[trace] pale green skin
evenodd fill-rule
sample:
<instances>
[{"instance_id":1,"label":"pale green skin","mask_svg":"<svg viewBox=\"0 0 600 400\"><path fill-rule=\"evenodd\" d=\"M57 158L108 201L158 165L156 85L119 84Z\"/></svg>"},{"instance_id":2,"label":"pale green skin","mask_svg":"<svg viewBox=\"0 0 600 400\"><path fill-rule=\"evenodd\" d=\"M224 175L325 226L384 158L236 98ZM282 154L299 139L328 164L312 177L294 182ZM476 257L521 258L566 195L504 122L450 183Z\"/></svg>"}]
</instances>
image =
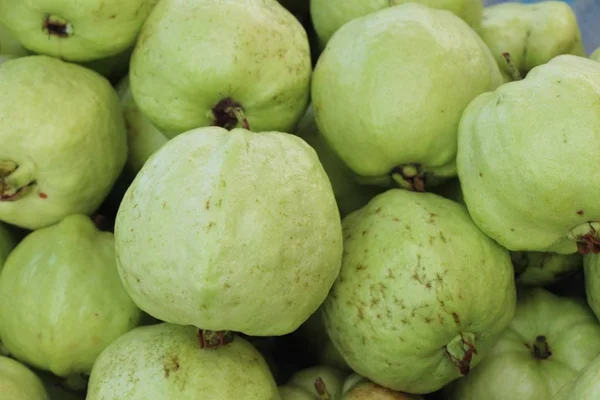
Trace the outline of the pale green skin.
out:
<instances>
[{"instance_id":1,"label":"pale green skin","mask_svg":"<svg viewBox=\"0 0 600 400\"><path fill-rule=\"evenodd\" d=\"M493 349L479 365L465 377L456 381L448 388L449 400L460 400L475 399L498 400L515 399L528 400L551 399L561 387L569 382L600 353L600 325L594 315L586 304L576 299L557 296L541 288L533 288L519 293L519 299L515 317ZM533 356L532 347L538 335L545 336L552 355L546 359L539 359ZM578 397L572 399L586 399Z\"/></svg>"},{"instance_id":2,"label":"pale green skin","mask_svg":"<svg viewBox=\"0 0 600 400\"><path fill-rule=\"evenodd\" d=\"M12 55L0 55L0 64L1 64L7 61L12 60L19 57Z\"/></svg>"},{"instance_id":3,"label":"pale green skin","mask_svg":"<svg viewBox=\"0 0 600 400\"><path fill-rule=\"evenodd\" d=\"M598 356L584 369L579 374L572 382L562 387L560 391L551 399L556 400L590 400L598 398L600 395L600 356Z\"/></svg>"},{"instance_id":4,"label":"pale green skin","mask_svg":"<svg viewBox=\"0 0 600 400\"><path fill-rule=\"evenodd\" d=\"M600 320L600 255L590 254L584 256L584 260L583 264L584 268L586 291L586 297L590 307L598 318Z\"/></svg>"},{"instance_id":5,"label":"pale green skin","mask_svg":"<svg viewBox=\"0 0 600 400\"><path fill-rule=\"evenodd\" d=\"M241 104L252 131L279 131L291 133L307 108L309 97L311 69L310 47L305 30L296 18L275 0L164 0L159 3L143 27L131 60L130 77L133 96L142 112L170 138L189 129L214 125L214 116L212 110L221 100L229 97Z\"/></svg>"},{"instance_id":6,"label":"pale green skin","mask_svg":"<svg viewBox=\"0 0 600 400\"><path fill-rule=\"evenodd\" d=\"M371 382L357 374L354 374L348 377L344 385L344 393L341 398L341 400L423 400L422 396L395 391L389 389Z\"/></svg>"},{"instance_id":7,"label":"pale green skin","mask_svg":"<svg viewBox=\"0 0 600 400\"><path fill-rule=\"evenodd\" d=\"M363 180L370 183L391 184L389 175L393 168L406 163L420 163L425 171L437 177L455 177L456 135L460 117L467 104L479 94L495 88L503 82L498 67L486 45L468 25L448 11L431 9L421 4L408 3L403 5L384 9L347 23L335 35L320 58L313 74L312 89L312 105L319 130L334 152Z\"/></svg>"},{"instance_id":8,"label":"pale green skin","mask_svg":"<svg viewBox=\"0 0 600 400\"><path fill-rule=\"evenodd\" d=\"M89 374L94 362L102 350L114 340L137 325L142 314L128 295L120 281L115 260L114 239L112 233L98 231L88 216L72 215L55 225L35 231L26 237L9 256L0 277L0 337L8 350L16 358L34 367L51 372L58 376L65 377L76 374Z\"/></svg>"},{"instance_id":9,"label":"pale green skin","mask_svg":"<svg viewBox=\"0 0 600 400\"><path fill-rule=\"evenodd\" d=\"M25 48L37 53L44 54L70 61L91 61L115 55L133 45L144 22L158 0L83 0L79 1L61 0L39 0L33 1L11 0L1 0L0 5L0 20L15 38L21 42ZM45 19L48 15L56 17L70 24L69 37L62 37L49 33L44 27Z\"/></svg>"},{"instance_id":10,"label":"pale green skin","mask_svg":"<svg viewBox=\"0 0 600 400\"><path fill-rule=\"evenodd\" d=\"M129 293L141 309L163 321L213 330L230 330L254 336L275 336L290 333L299 327L323 302L340 269L342 248L341 223L332 188L315 152L306 142L294 135L276 132L254 133L241 129L227 130L217 127L206 127L191 131L172 139L148 160L127 191L118 211L115 228L117 254L120 274Z\"/></svg>"},{"instance_id":11,"label":"pale green skin","mask_svg":"<svg viewBox=\"0 0 600 400\"><path fill-rule=\"evenodd\" d=\"M590 59L600 62L600 48L598 48L590 55Z\"/></svg>"},{"instance_id":12,"label":"pale green skin","mask_svg":"<svg viewBox=\"0 0 600 400\"><path fill-rule=\"evenodd\" d=\"M47 56L28 56L5 62L0 67L0 120L4 121L0 136L0 162L9 161L19 164L18 174L12 173L23 184L36 181L25 194L15 201L0 201L0 220L28 229L36 229L56 223L68 215L76 213L91 213L97 208L108 194L124 166L127 155L127 137L124 120L120 108L118 95L107 80L95 72L74 64L67 63Z\"/></svg>"},{"instance_id":13,"label":"pale green skin","mask_svg":"<svg viewBox=\"0 0 600 400\"><path fill-rule=\"evenodd\" d=\"M127 128L128 150L127 167L132 174L137 174L148 159L153 154L165 144L168 140L165 136L139 109L134 100L130 90L129 77L127 76L117 84L117 90L120 96L123 115L126 123Z\"/></svg>"},{"instance_id":14,"label":"pale green skin","mask_svg":"<svg viewBox=\"0 0 600 400\"><path fill-rule=\"evenodd\" d=\"M399 189L392 189L372 199L368 205L344 218L344 254L341 272L322 308L328 332L333 342L354 371L376 383L394 390L420 394L436 391L461 375L458 368L445 354L445 347L458 338L474 334L473 344L478 354L473 356L470 364L473 368L488 352L514 315L516 298L513 270L508 252L475 228L464 207L452 201L430 193L417 193Z\"/></svg>"},{"instance_id":15,"label":"pale green skin","mask_svg":"<svg viewBox=\"0 0 600 400\"><path fill-rule=\"evenodd\" d=\"M6 226L0 223L0 272L2 271L2 267L5 261L12 250L17 244L13 234L10 232Z\"/></svg>"},{"instance_id":16,"label":"pale green skin","mask_svg":"<svg viewBox=\"0 0 600 400\"><path fill-rule=\"evenodd\" d=\"M577 252L576 243L570 235L573 229L590 221L600 221L600 204L596 199L600 198L600 164L591 162L600 152L600 109L597 102L600 97L600 64L585 58L569 55L562 55L531 71L524 80L505 84L493 92L481 95L470 104L462 118L459 131L457 167L465 202L474 221L486 234L510 250L548 252L568 254Z\"/></svg>"},{"instance_id":17,"label":"pale green skin","mask_svg":"<svg viewBox=\"0 0 600 400\"><path fill-rule=\"evenodd\" d=\"M152 400L167 399L188 400L205 399L240 400L280 400L276 384L266 363L259 352L243 338L235 337L232 343L214 350L199 348L196 328L163 323L156 325L137 328L116 340L101 354L95 365L90 378L86 400Z\"/></svg>"},{"instance_id":18,"label":"pale green skin","mask_svg":"<svg viewBox=\"0 0 600 400\"><path fill-rule=\"evenodd\" d=\"M10 32L1 22L0 25L0 54L3 55L24 56L28 54L28 52L22 45Z\"/></svg>"},{"instance_id":19,"label":"pale green skin","mask_svg":"<svg viewBox=\"0 0 600 400\"><path fill-rule=\"evenodd\" d=\"M544 252L511 252L511 256L516 273L518 283L525 285L531 285L535 286L552 284L568 276L582 268L582 256L579 254L570 254L568 255Z\"/></svg>"},{"instance_id":20,"label":"pale green skin","mask_svg":"<svg viewBox=\"0 0 600 400\"><path fill-rule=\"evenodd\" d=\"M318 378L322 379L325 385L326 390L331 397L327 400L340 400L342 393L342 386L347 374L340 370L325 366L315 366L298 371L291 377L287 383L279 388L280 395L282 400L320 400L321 398L315 387L315 383Z\"/></svg>"},{"instance_id":21,"label":"pale green skin","mask_svg":"<svg viewBox=\"0 0 600 400\"><path fill-rule=\"evenodd\" d=\"M348 22L382 9L399 5L409 2L409 0L311 0L310 4L311 18L319 39L320 46L324 48L335 32L341 27ZM432 8L448 10L452 12L473 27L476 28L480 25L484 7L482 0L412 0L412 2L422 4Z\"/></svg>"},{"instance_id":22,"label":"pale green skin","mask_svg":"<svg viewBox=\"0 0 600 400\"><path fill-rule=\"evenodd\" d=\"M6 357L0 355L0 393L3 399L10 400L51 400L43 385L41 380L29 369L24 365L13 359Z\"/></svg>"}]
</instances>

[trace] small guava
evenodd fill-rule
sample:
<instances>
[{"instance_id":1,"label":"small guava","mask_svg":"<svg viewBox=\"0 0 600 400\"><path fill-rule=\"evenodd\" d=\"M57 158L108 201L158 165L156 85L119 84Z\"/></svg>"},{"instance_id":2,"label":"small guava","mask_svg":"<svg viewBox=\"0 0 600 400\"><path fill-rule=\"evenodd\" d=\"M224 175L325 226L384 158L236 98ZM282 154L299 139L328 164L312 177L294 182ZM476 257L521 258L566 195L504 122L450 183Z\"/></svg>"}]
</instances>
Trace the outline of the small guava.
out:
<instances>
[{"instance_id":1,"label":"small guava","mask_svg":"<svg viewBox=\"0 0 600 400\"><path fill-rule=\"evenodd\" d=\"M51 400L43 385L41 380L37 377L35 373L29 369L24 365L13 359L0 355L0 395L2 399L9 400Z\"/></svg>"},{"instance_id":2,"label":"small guava","mask_svg":"<svg viewBox=\"0 0 600 400\"><path fill-rule=\"evenodd\" d=\"M516 280L519 284L536 286L549 285L567 277L581 269L583 264L582 256L579 254L570 254L566 255L546 252L511 252L511 258L515 270Z\"/></svg>"},{"instance_id":3,"label":"small guava","mask_svg":"<svg viewBox=\"0 0 600 400\"><path fill-rule=\"evenodd\" d=\"M78 213L88 214L94 211L107 196L125 164L127 153L127 135L117 93L105 78L91 70L47 56L27 56L8 61L0 65L0 172L0 220L28 229L38 229L58 222L68 215Z\"/></svg>"},{"instance_id":4,"label":"small guava","mask_svg":"<svg viewBox=\"0 0 600 400\"><path fill-rule=\"evenodd\" d=\"M590 55L590 59L600 62L600 47L599 47Z\"/></svg>"},{"instance_id":5,"label":"small guava","mask_svg":"<svg viewBox=\"0 0 600 400\"><path fill-rule=\"evenodd\" d=\"M12 250L16 245L16 240L14 236L10 230L4 225L0 223L0 273L5 261Z\"/></svg>"},{"instance_id":6,"label":"small guava","mask_svg":"<svg viewBox=\"0 0 600 400\"><path fill-rule=\"evenodd\" d=\"M125 334L115 341L99 356L90 376L86 400L156 400L171 399L183 400L208 399L231 400L280 400L278 389L266 363L259 352L242 337L237 337L230 343L215 350L199 351L196 329L192 327L162 323L155 325L137 328Z\"/></svg>"},{"instance_id":7,"label":"small guava","mask_svg":"<svg viewBox=\"0 0 600 400\"><path fill-rule=\"evenodd\" d=\"M286 384L278 388L282 400L341 400L342 386L347 374L343 371L333 368L325 366L316 366L301 370L292 375Z\"/></svg>"}]
</instances>

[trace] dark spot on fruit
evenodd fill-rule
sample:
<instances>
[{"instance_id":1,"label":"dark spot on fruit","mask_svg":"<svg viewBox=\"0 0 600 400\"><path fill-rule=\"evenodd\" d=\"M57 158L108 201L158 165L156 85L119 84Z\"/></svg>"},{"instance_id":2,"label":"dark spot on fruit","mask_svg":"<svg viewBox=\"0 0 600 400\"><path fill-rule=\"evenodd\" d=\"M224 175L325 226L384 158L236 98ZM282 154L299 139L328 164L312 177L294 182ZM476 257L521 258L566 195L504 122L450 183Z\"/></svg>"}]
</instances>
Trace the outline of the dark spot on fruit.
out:
<instances>
[{"instance_id":1,"label":"dark spot on fruit","mask_svg":"<svg viewBox=\"0 0 600 400\"><path fill-rule=\"evenodd\" d=\"M363 236L365 236L367 232L366 230L363 230L362 233Z\"/></svg>"},{"instance_id":2,"label":"dark spot on fruit","mask_svg":"<svg viewBox=\"0 0 600 400\"><path fill-rule=\"evenodd\" d=\"M439 236L443 243L447 243L447 240L444 234L442 233L444 232L440 232Z\"/></svg>"},{"instance_id":3,"label":"dark spot on fruit","mask_svg":"<svg viewBox=\"0 0 600 400\"><path fill-rule=\"evenodd\" d=\"M213 126L218 126L230 130L234 128L238 124L239 120L235 113L235 110L243 110L241 104L229 97L220 100L212 109L213 117Z\"/></svg>"},{"instance_id":4,"label":"dark spot on fruit","mask_svg":"<svg viewBox=\"0 0 600 400\"><path fill-rule=\"evenodd\" d=\"M393 271L392 270L388 268L387 271L387 278L393 279L394 277Z\"/></svg>"},{"instance_id":5,"label":"dark spot on fruit","mask_svg":"<svg viewBox=\"0 0 600 400\"><path fill-rule=\"evenodd\" d=\"M225 289L229 289L231 286L227 283L225 283L224 286Z\"/></svg>"},{"instance_id":6,"label":"dark spot on fruit","mask_svg":"<svg viewBox=\"0 0 600 400\"><path fill-rule=\"evenodd\" d=\"M429 317L425 317L424 320L426 324L430 324L432 321L433 320Z\"/></svg>"},{"instance_id":7,"label":"dark spot on fruit","mask_svg":"<svg viewBox=\"0 0 600 400\"><path fill-rule=\"evenodd\" d=\"M356 269L358 271L363 270L367 269L365 268L367 267L362 264L357 264Z\"/></svg>"},{"instance_id":8,"label":"dark spot on fruit","mask_svg":"<svg viewBox=\"0 0 600 400\"><path fill-rule=\"evenodd\" d=\"M398 222L399 222L399 219L395 217L394 216L393 221Z\"/></svg>"},{"instance_id":9,"label":"dark spot on fruit","mask_svg":"<svg viewBox=\"0 0 600 400\"><path fill-rule=\"evenodd\" d=\"M208 229L210 229L216 225L216 223L212 221L208 224Z\"/></svg>"},{"instance_id":10,"label":"dark spot on fruit","mask_svg":"<svg viewBox=\"0 0 600 400\"><path fill-rule=\"evenodd\" d=\"M67 29L67 25L68 24L53 20L48 14L44 20L43 29L47 31L49 35L53 35L58 37L65 38L69 36Z\"/></svg>"},{"instance_id":11,"label":"dark spot on fruit","mask_svg":"<svg viewBox=\"0 0 600 400\"><path fill-rule=\"evenodd\" d=\"M114 14L110 16L109 19L115 19L116 17L116 15Z\"/></svg>"},{"instance_id":12,"label":"dark spot on fruit","mask_svg":"<svg viewBox=\"0 0 600 400\"><path fill-rule=\"evenodd\" d=\"M174 356L169 359L165 360L163 364L163 369L165 378L169 378L172 372L173 373L178 371L180 367L179 361L177 357L178 356Z\"/></svg>"},{"instance_id":13,"label":"dark spot on fruit","mask_svg":"<svg viewBox=\"0 0 600 400\"><path fill-rule=\"evenodd\" d=\"M210 199L209 199L207 200L206 200L205 204L205 208L206 210L210 210Z\"/></svg>"},{"instance_id":14,"label":"dark spot on fruit","mask_svg":"<svg viewBox=\"0 0 600 400\"><path fill-rule=\"evenodd\" d=\"M167 204L164 200L162 203L162 208L165 209L167 208Z\"/></svg>"},{"instance_id":15,"label":"dark spot on fruit","mask_svg":"<svg viewBox=\"0 0 600 400\"><path fill-rule=\"evenodd\" d=\"M375 210L375 214L377 214L381 211L381 207L379 207Z\"/></svg>"},{"instance_id":16,"label":"dark spot on fruit","mask_svg":"<svg viewBox=\"0 0 600 400\"><path fill-rule=\"evenodd\" d=\"M582 210L578 210L576 213L579 215L584 215L584 211Z\"/></svg>"},{"instance_id":17,"label":"dark spot on fruit","mask_svg":"<svg viewBox=\"0 0 600 400\"><path fill-rule=\"evenodd\" d=\"M479 173L479 176L482 177L483 177L483 175L480 171Z\"/></svg>"},{"instance_id":18,"label":"dark spot on fruit","mask_svg":"<svg viewBox=\"0 0 600 400\"><path fill-rule=\"evenodd\" d=\"M46 199L48 197L46 193L41 192L40 191L39 196L41 199Z\"/></svg>"},{"instance_id":19,"label":"dark spot on fruit","mask_svg":"<svg viewBox=\"0 0 600 400\"><path fill-rule=\"evenodd\" d=\"M400 322L403 324L408 324L408 319L407 321L404 317Z\"/></svg>"},{"instance_id":20,"label":"dark spot on fruit","mask_svg":"<svg viewBox=\"0 0 600 400\"><path fill-rule=\"evenodd\" d=\"M425 285L426 288L430 289L432 287L431 282L427 282Z\"/></svg>"},{"instance_id":21,"label":"dark spot on fruit","mask_svg":"<svg viewBox=\"0 0 600 400\"><path fill-rule=\"evenodd\" d=\"M356 307L357 309L357 313L358 317L360 320L364 320L364 315L363 310L361 306L357 305Z\"/></svg>"},{"instance_id":22,"label":"dark spot on fruit","mask_svg":"<svg viewBox=\"0 0 600 400\"><path fill-rule=\"evenodd\" d=\"M458 325L460 325L461 324L459 315L455 312L454 312L451 314L453 318L455 323Z\"/></svg>"}]
</instances>

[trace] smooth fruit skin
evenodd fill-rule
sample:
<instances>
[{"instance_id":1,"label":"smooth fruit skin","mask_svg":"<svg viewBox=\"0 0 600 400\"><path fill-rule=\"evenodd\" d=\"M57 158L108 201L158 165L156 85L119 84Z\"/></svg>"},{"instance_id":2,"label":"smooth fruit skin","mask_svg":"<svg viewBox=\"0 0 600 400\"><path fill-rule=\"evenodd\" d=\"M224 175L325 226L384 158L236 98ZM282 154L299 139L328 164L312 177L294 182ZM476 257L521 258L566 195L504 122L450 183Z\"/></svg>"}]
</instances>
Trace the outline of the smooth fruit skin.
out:
<instances>
[{"instance_id":1,"label":"smooth fruit skin","mask_svg":"<svg viewBox=\"0 0 600 400\"><path fill-rule=\"evenodd\" d=\"M415 193L400 189L392 189L376 197L363 208L343 219L344 237L344 254L341 272L322 308L326 327L332 341L354 371L376 383L394 390L420 394L436 391L461 375L458 367L447 357L445 349L457 338L471 336L476 351L470 363L472 369L485 356L514 315L516 298L513 270L508 253L476 228L464 207L450 200L428 193Z\"/></svg>"},{"instance_id":2,"label":"smooth fruit skin","mask_svg":"<svg viewBox=\"0 0 600 400\"><path fill-rule=\"evenodd\" d=\"M259 352L242 337L236 337L231 343L214 350L200 350L194 327L162 323L160 324L137 328L122 336L110 345L100 356L94 367L90 378L86 400L194 400L199 399L240 400L280 400L276 384L266 363Z\"/></svg>"},{"instance_id":3,"label":"smooth fruit skin","mask_svg":"<svg viewBox=\"0 0 600 400\"><path fill-rule=\"evenodd\" d=\"M33 1L11 0L0 0L0 22L28 49L35 53L44 54L70 61L89 61L109 57L117 54L134 44L143 23L158 0L82 0L78 1L62 0L39 0ZM50 26L64 27L66 33L60 35L46 29L49 21Z\"/></svg>"},{"instance_id":4,"label":"smooth fruit skin","mask_svg":"<svg viewBox=\"0 0 600 400\"><path fill-rule=\"evenodd\" d=\"M598 398L600 395L600 356L598 356L583 370L578 375L573 381L563 387L551 400L592 400Z\"/></svg>"},{"instance_id":5,"label":"smooth fruit skin","mask_svg":"<svg viewBox=\"0 0 600 400\"><path fill-rule=\"evenodd\" d=\"M485 44L467 24L448 11L432 9L420 4L407 3L400 6L387 8L349 22L337 31L318 61L312 79L312 104L317 125L323 136L334 152L365 182L387 182L393 169L404 164L419 164L425 171L435 176L445 178L455 176L456 137L460 116L470 101L480 94L496 88L502 81L498 67Z\"/></svg>"},{"instance_id":6,"label":"smooth fruit skin","mask_svg":"<svg viewBox=\"0 0 600 400\"><path fill-rule=\"evenodd\" d=\"M172 137L185 131L214 124L213 107L228 97L242 105L252 131L279 131L291 133L304 113L309 101L310 79L312 69L309 44L305 30L294 16L275 0L165 0L158 3L142 30L131 60L130 77L133 96L140 109L165 135Z\"/></svg>"},{"instance_id":7,"label":"smooth fruit skin","mask_svg":"<svg viewBox=\"0 0 600 400\"><path fill-rule=\"evenodd\" d=\"M28 229L36 229L57 223L67 215L78 213L88 214L94 211L108 194L124 166L127 155L127 136L117 94L108 81L98 74L83 67L46 56L28 56L8 61L0 65L0 162L16 163L19 167L13 174L21 185L30 184L24 195L12 201L0 200L0 220Z\"/></svg>"},{"instance_id":8,"label":"smooth fruit skin","mask_svg":"<svg viewBox=\"0 0 600 400\"><path fill-rule=\"evenodd\" d=\"M463 115L459 130L457 164L464 200L475 223L489 236L511 251L546 251L569 254L577 251L576 241L570 233L577 227L586 227L589 221L600 221L600 203L595 199L600 198L600 164L591 162L600 152L600 110L597 100L600 96L600 64L585 58L569 55L562 55L531 71L524 80L505 84L493 92L481 95L470 104Z\"/></svg>"},{"instance_id":9,"label":"smooth fruit skin","mask_svg":"<svg viewBox=\"0 0 600 400\"><path fill-rule=\"evenodd\" d=\"M342 249L341 223L331 186L314 150L296 135L276 132L254 133L242 129L226 130L216 126L193 130L170 140L148 160L127 191L118 211L115 228L117 254L120 274L129 293L141 309L160 320L212 330L231 330L255 336L284 335L297 329L322 303L339 272Z\"/></svg>"},{"instance_id":10,"label":"smooth fruit skin","mask_svg":"<svg viewBox=\"0 0 600 400\"><path fill-rule=\"evenodd\" d=\"M119 277L115 260L114 239L112 233L98 231L90 219L83 215L72 215L55 225L35 231L27 236L10 255L0 276L0 338L10 353L20 360L37 368L49 371L58 376L67 377L74 374L89 374L93 364L100 352L114 340L138 324L141 313L124 289Z\"/></svg>"},{"instance_id":11,"label":"smooth fruit skin","mask_svg":"<svg viewBox=\"0 0 600 400\"><path fill-rule=\"evenodd\" d=\"M583 263L585 277L586 295L587 300L590 307L598 318L600 319L600 255L585 255Z\"/></svg>"},{"instance_id":12,"label":"smooth fruit skin","mask_svg":"<svg viewBox=\"0 0 600 400\"><path fill-rule=\"evenodd\" d=\"M519 298L515 317L496 344L493 349L475 369L465 377L456 381L448 388L449 400L494 400L517 399L528 400L551 399L561 387L577 376L600 352L600 325L594 315L586 304L578 299L557 296L541 288L532 288L519 293ZM537 358L533 352L535 341L540 335L544 336L550 354L547 358Z\"/></svg>"},{"instance_id":13,"label":"smooth fruit skin","mask_svg":"<svg viewBox=\"0 0 600 400\"><path fill-rule=\"evenodd\" d=\"M11 400L51 400L43 385L41 380L30 370L26 366L11 358L0 355L0 392L2 399Z\"/></svg>"}]
</instances>

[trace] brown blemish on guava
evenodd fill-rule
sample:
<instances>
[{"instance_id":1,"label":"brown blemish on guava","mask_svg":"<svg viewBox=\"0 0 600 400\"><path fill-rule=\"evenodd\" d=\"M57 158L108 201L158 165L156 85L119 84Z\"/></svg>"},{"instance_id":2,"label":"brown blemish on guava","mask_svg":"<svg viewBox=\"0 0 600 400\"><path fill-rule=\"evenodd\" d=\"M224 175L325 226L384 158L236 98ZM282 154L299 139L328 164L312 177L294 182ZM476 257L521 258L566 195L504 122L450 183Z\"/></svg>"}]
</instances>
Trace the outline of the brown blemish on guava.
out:
<instances>
[{"instance_id":1,"label":"brown blemish on guava","mask_svg":"<svg viewBox=\"0 0 600 400\"><path fill-rule=\"evenodd\" d=\"M210 199L209 199L207 200L206 200L205 204L205 208L206 210L210 210Z\"/></svg>"},{"instance_id":2,"label":"brown blemish on guava","mask_svg":"<svg viewBox=\"0 0 600 400\"><path fill-rule=\"evenodd\" d=\"M178 371L180 367L179 361L177 356L174 356L164 361L163 364L164 377L168 379L172 372L173 373Z\"/></svg>"},{"instance_id":3,"label":"brown blemish on guava","mask_svg":"<svg viewBox=\"0 0 600 400\"><path fill-rule=\"evenodd\" d=\"M583 235L579 235L576 239L577 247L579 253L583 255L592 254L600 254L600 231L599 233L590 222L589 226L591 230Z\"/></svg>"},{"instance_id":4,"label":"brown blemish on guava","mask_svg":"<svg viewBox=\"0 0 600 400\"><path fill-rule=\"evenodd\" d=\"M114 14L110 16L109 19L115 19L116 18L116 14Z\"/></svg>"},{"instance_id":5,"label":"brown blemish on guava","mask_svg":"<svg viewBox=\"0 0 600 400\"><path fill-rule=\"evenodd\" d=\"M359 263L358 265L357 263L356 270L357 271L365 270L366 269L366 265L365 267L364 265Z\"/></svg>"},{"instance_id":6,"label":"brown blemish on guava","mask_svg":"<svg viewBox=\"0 0 600 400\"><path fill-rule=\"evenodd\" d=\"M480 171L479 173L479 176L482 177L483 177L483 175Z\"/></svg>"},{"instance_id":7,"label":"brown blemish on guava","mask_svg":"<svg viewBox=\"0 0 600 400\"><path fill-rule=\"evenodd\" d=\"M393 220L395 222L399 222L400 220L398 218L394 217Z\"/></svg>"},{"instance_id":8,"label":"brown blemish on guava","mask_svg":"<svg viewBox=\"0 0 600 400\"><path fill-rule=\"evenodd\" d=\"M243 114L243 108L241 104L230 97L228 97L221 100L212 108L213 120L213 126L218 126L228 130L234 129L239 121L245 129L250 130L248 121Z\"/></svg>"},{"instance_id":9,"label":"brown blemish on guava","mask_svg":"<svg viewBox=\"0 0 600 400\"><path fill-rule=\"evenodd\" d=\"M364 315L363 308L359 305L357 304L355 305L357 310L357 315L360 320L364 320Z\"/></svg>"},{"instance_id":10,"label":"brown blemish on guava","mask_svg":"<svg viewBox=\"0 0 600 400\"><path fill-rule=\"evenodd\" d=\"M43 25L43 29L50 35L56 36L61 38L65 38L69 37L68 27L68 23L60 22L55 20L48 14L44 19Z\"/></svg>"},{"instance_id":11,"label":"brown blemish on guava","mask_svg":"<svg viewBox=\"0 0 600 400\"><path fill-rule=\"evenodd\" d=\"M440 238L441 239L443 243L447 243L447 240L444 234L442 233L444 232L440 232L439 234Z\"/></svg>"},{"instance_id":12,"label":"brown blemish on guava","mask_svg":"<svg viewBox=\"0 0 600 400\"><path fill-rule=\"evenodd\" d=\"M451 314L454 320L454 321L457 325L461 325L460 317L459 316L456 312L452 312Z\"/></svg>"},{"instance_id":13,"label":"brown blemish on guava","mask_svg":"<svg viewBox=\"0 0 600 400\"><path fill-rule=\"evenodd\" d=\"M362 236L365 236L367 232L367 230L363 230L362 232Z\"/></svg>"},{"instance_id":14,"label":"brown blemish on guava","mask_svg":"<svg viewBox=\"0 0 600 400\"><path fill-rule=\"evenodd\" d=\"M229 289L231 286L227 283L226 283L223 285L225 289Z\"/></svg>"},{"instance_id":15,"label":"brown blemish on guava","mask_svg":"<svg viewBox=\"0 0 600 400\"><path fill-rule=\"evenodd\" d=\"M576 213L581 216L584 215L584 211L582 210L578 210Z\"/></svg>"},{"instance_id":16,"label":"brown blemish on guava","mask_svg":"<svg viewBox=\"0 0 600 400\"><path fill-rule=\"evenodd\" d=\"M387 274L386 277L392 279L394 278L394 275L392 269L388 268L387 270Z\"/></svg>"},{"instance_id":17,"label":"brown blemish on guava","mask_svg":"<svg viewBox=\"0 0 600 400\"><path fill-rule=\"evenodd\" d=\"M46 193L40 192L39 195L40 198L43 199L47 199L47 197L48 197Z\"/></svg>"},{"instance_id":18,"label":"brown blemish on guava","mask_svg":"<svg viewBox=\"0 0 600 400\"><path fill-rule=\"evenodd\" d=\"M376 214L380 213L381 209L381 207L379 207L375 210L375 214Z\"/></svg>"},{"instance_id":19,"label":"brown blemish on guava","mask_svg":"<svg viewBox=\"0 0 600 400\"><path fill-rule=\"evenodd\" d=\"M213 221L209 222L209 223L207 227L207 230L209 230L215 226L217 224Z\"/></svg>"}]
</instances>

